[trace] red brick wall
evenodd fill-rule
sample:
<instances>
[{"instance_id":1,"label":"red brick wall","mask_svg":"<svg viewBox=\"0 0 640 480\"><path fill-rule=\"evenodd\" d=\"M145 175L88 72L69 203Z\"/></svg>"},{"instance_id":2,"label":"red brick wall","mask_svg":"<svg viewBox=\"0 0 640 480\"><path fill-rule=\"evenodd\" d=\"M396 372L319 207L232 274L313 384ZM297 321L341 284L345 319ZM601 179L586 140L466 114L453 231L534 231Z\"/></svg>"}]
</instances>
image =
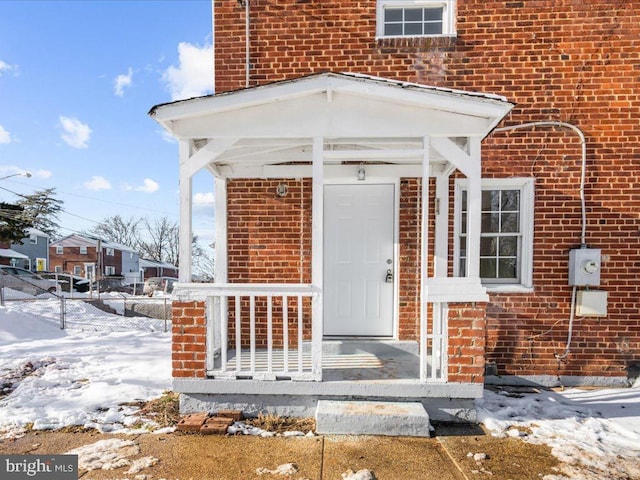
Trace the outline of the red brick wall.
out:
<instances>
[{"instance_id":1,"label":"red brick wall","mask_svg":"<svg viewBox=\"0 0 640 480\"><path fill-rule=\"evenodd\" d=\"M228 277L230 283L311 283L311 179L301 180L282 179L278 180L232 180L228 182L227 194L228 200ZM266 347L267 332L266 328L266 298L256 298L257 347ZM283 337L282 307L280 299L274 298L273 311L274 346L281 346ZM250 342L249 305L247 297L242 304L242 344L246 346ZM297 341L297 305L291 297L289 311L289 331L290 345ZM309 299L303 301L303 329L305 341L311 338L311 308ZM229 307L230 343L235 343L235 305L232 301ZM280 183L287 185L288 193L283 197L277 196L276 189Z\"/></svg>"},{"instance_id":2,"label":"red brick wall","mask_svg":"<svg viewBox=\"0 0 640 480\"><path fill-rule=\"evenodd\" d=\"M449 304L448 375L448 382L460 382L483 383L484 379L485 355L485 329L486 325L485 310L486 304Z\"/></svg>"},{"instance_id":3,"label":"red brick wall","mask_svg":"<svg viewBox=\"0 0 640 480\"><path fill-rule=\"evenodd\" d=\"M624 375L627 364L638 359L640 348L640 260L640 97L640 47L640 3L628 0L538 0L516 1L458 0L457 37L450 39L375 40L375 1L340 2L336 1L252 0L251 86L326 70L349 71L446 87L501 94L517 105L504 123L509 125L541 120L560 120L577 125L586 135L588 163L585 192L588 218L587 241L590 247L603 249L602 288L610 293L607 318L576 321L571 352L566 362L558 363L554 355L563 351L566 342L571 290L567 285L568 250L580 244L580 151L576 136L568 131L546 129L492 134L484 141L483 174L488 177L535 176L534 292L530 293L492 295L487 310L487 358L497 362L499 374ZM215 1L216 92L244 88L244 10L234 2ZM407 262L401 268L401 312L408 317L415 312L415 270ZM237 233L246 246L238 261L253 257L252 275L266 262L267 249L249 248L246 240L259 234ZM417 245L408 224L402 254L411 257ZM410 337L416 329L415 322L401 325L401 336ZM403 181L402 190L412 190L413 181ZM290 277L297 280L299 261Z\"/></svg>"},{"instance_id":4,"label":"red brick wall","mask_svg":"<svg viewBox=\"0 0 640 480\"><path fill-rule=\"evenodd\" d=\"M206 308L204 302L173 302L172 309L172 369L173 377L195 377L204 378L206 373Z\"/></svg>"},{"instance_id":5,"label":"red brick wall","mask_svg":"<svg viewBox=\"0 0 640 480\"><path fill-rule=\"evenodd\" d=\"M62 254L56 253L56 247L54 246L49 248L49 267L51 271L55 271L55 266L60 266L63 272L73 274L75 266L81 266L81 276L86 274L85 263L92 263L97 265L98 261L98 256L95 247L87 247L87 254L80 253L80 247L69 247L65 246ZM112 266L116 269L114 275L122 275L122 251L118 250L114 250L114 255L110 256L106 255L106 249L103 249L103 273L105 266Z\"/></svg>"},{"instance_id":6,"label":"red brick wall","mask_svg":"<svg viewBox=\"0 0 640 480\"><path fill-rule=\"evenodd\" d=\"M56 247L54 246L49 248L49 269L54 272L56 267L61 267L62 271L66 273L73 274L76 265L81 267L82 271L81 275L86 275L85 263L90 263L97 264L97 253L95 247L87 247L87 254L80 254L80 247L64 247L62 254L56 253Z\"/></svg>"}]
</instances>

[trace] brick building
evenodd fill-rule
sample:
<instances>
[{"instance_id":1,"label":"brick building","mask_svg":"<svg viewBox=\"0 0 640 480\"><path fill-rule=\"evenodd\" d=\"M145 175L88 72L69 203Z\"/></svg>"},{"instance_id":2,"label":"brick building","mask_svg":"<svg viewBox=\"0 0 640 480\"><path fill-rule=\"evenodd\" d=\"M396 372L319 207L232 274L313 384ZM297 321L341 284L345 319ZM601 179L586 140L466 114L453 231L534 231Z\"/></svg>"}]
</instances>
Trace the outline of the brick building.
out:
<instances>
[{"instance_id":1,"label":"brick building","mask_svg":"<svg viewBox=\"0 0 640 480\"><path fill-rule=\"evenodd\" d=\"M256 0L241 5L234 1L214 1L215 95L157 106L150 113L181 142L182 255L190 255L190 176L206 166L216 178L216 285L184 285L177 290L174 317L174 376L186 410L203 401L225 401L263 391L259 408L282 406L284 392L306 406L327 395L367 396L354 377L346 391L331 383L329 339L341 338L343 354L349 338L371 339L364 353L373 353L372 343L418 343L417 367L400 387L375 389L375 398L419 398L436 417L473 416L470 400L481 394L483 381L626 385L628 371L639 359L640 324L640 92L640 5L633 1L563 0L508 1L450 0L323 2ZM288 359L305 353L305 342L310 342L311 370L298 378ZM259 368L260 349L266 350L266 373ZM249 377L253 383L218 382ZM274 359L283 349L284 361L277 367ZM444 398L456 407L441 408Z\"/></svg>"},{"instance_id":2,"label":"brick building","mask_svg":"<svg viewBox=\"0 0 640 480\"><path fill-rule=\"evenodd\" d=\"M51 243L49 249L50 267L52 271L97 279L110 276L123 276L127 282L141 281L142 276L139 266L139 254L130 248L116 243L76 234L72 234Z\"/></svg>"}]
</instances>

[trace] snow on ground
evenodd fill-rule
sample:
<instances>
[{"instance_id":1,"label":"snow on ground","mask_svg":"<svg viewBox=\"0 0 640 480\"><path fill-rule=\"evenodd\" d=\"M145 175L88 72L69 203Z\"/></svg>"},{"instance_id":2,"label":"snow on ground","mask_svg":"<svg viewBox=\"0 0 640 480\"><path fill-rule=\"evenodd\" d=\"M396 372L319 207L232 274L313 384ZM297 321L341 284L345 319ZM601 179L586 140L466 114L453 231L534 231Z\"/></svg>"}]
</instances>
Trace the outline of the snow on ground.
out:
<instances>
[{"instance_id":1,"label":"snow on ground","mask_svg":"<svg viewBox=\"0 0 640 480\"><path fill-rule=\"evenodd\" d=\"M485 391L484 398L476 402L479 420L496 436L520 437L529 442L549 445L554 455L564 464L561 475L545 477L545 480L556 480L568 478L575 480L600 480L605 478L609 480L640 478L640 384L632 388L587 390L575 388L557 392L542 390L538 393L517 393L507 390L497 392Z\"/></svg>"},{"instance_id":2,"label":"snow on ground","mask_svg":"<svg viewBox=\"0 0 640 480\"><path fill-rule=\"evenodd\" d=\"M43 300L36 302L6 302L6 307L0 307L0 437L15 434L31 423L36 430L77 425L96 428L102 431L127 432L139 420L133 407L122 405L128 402L156 398L171 387L170 358L170 333L164 333L152 319L126 318L106 313L82 302L66 302L76 320L67 322L67 330L59 329L60 303L56 300ZM519 437L528 442L547 444L563 463L562 471L544 480L574 479L580 480L640 478L640 384L628 389L546 391L541 389L539 393L485 392L485 397L477 402L479 420L495 435ZM95 449L124 446L98 443ZM92 454L90 448L86 453L88 463Z\"/></svg>"},{"instance_id":3,"label":"snow on ground","mask_svg":"<svg viewBox=\"0 0 640 480\"><path fill-rule=\"evenodd\" d=\"M77 426L93 427L103 431L126 431L138 421L135 408L122 403L156 398L171 387L170 366L170 334L158 330L150 319L125 318L105 313L83 302L70 302L75 317L85 330L74 328L72 321L64 331L59 328L59 300L34 302L6 302L6 307L0 307L0 436L14 433L31 423L35 430Z\"/></svg>"}]
</instances>

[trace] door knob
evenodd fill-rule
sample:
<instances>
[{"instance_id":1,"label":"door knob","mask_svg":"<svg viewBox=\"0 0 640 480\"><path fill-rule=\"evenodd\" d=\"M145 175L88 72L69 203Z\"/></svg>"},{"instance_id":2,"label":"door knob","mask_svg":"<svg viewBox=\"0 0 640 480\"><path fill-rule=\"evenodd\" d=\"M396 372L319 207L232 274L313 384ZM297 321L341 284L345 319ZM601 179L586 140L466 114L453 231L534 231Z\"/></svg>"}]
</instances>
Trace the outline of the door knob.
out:
<instances>
[{"instance_id":1,"label":"door knob","mask_svg":"<svg viewBox=\"0 0 640 480\"><path fill-rule=\"evenodd\" d=\"M393 273L391 269L388 269L386 273L385 280L386 283L393 283Z\"/></svg>"}]
</instances>

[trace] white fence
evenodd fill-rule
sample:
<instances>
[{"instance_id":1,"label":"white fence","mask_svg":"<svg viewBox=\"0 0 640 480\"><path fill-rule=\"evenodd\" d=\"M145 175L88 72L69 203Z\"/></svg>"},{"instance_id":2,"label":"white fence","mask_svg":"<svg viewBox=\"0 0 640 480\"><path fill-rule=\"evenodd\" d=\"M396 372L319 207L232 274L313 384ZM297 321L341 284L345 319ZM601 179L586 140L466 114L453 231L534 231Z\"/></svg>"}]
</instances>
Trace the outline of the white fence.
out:
<instances>
[{"instance_id":1,"label":"white fence","mask_svg":"<svg viewBox=\"0 0 640 480\"><path fill-rule=\"evenodd\" d=\"M287 284L225 284L212 286L209 293L207 331L208 349L208 375L217 378L246 378L264 380L286 379L312 381L321 378L322 335L312 335L312 315L314 302L321 302L321 295L309 285Z\"/></svg>"}]
</instances>

